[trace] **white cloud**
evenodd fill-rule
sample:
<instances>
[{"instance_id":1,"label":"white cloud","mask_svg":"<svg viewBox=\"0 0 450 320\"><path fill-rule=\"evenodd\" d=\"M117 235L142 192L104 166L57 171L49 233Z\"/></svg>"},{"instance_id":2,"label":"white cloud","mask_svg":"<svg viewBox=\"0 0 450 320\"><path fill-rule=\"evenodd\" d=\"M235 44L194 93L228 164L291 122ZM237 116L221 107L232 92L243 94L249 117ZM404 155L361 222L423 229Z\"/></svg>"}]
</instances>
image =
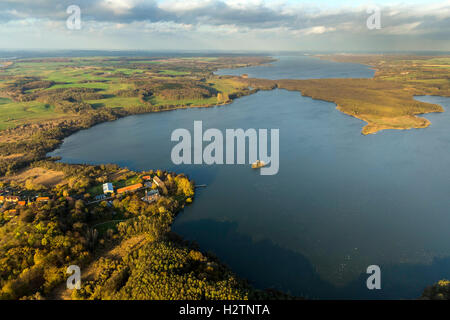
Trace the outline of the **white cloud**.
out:
<instances>
[{"instance_id":1,"label":"white cloud","mask_svg":"<svg viewBox=\"0 0 450 320\"><path fill-rule=\"evenodd\" d=\"M170 12L182 12L194 10L204 8L214 3L216 1L210 0L193 0L189 1L183 0L169 0L167 1L162 2L157 6L160 8L166 10Z\"/></svg>"},{"instance_id":2,"label":"white cloud","mask_svg":"<svg viewBox=\"0 0 450 320\"><path fill-rule=\"evenodd\" d=\"M423 23L419 21L411 23L388 27L382 29L383 33L387 34L396 35L406 35L415 33L417 30L415 29Z\"/></svg>"},{"instance_id":3,"label":"white cloud","mask_svg":"<svg viewBox=\"0 0 450 320\"><path fill-rule=\"evenodd\" d=\"M298 35L305 35L305 36L317 34L321 34L329 32L336 31L336 28L332 27L320 26L316 26L314 27L308 28L292 31L293 34Z\"/></svg>"},{"instance_id":4,"label":"white cloud","mask_svg":"<svg viewBox=\"0 0 450 320\"><path fill-rule=\"evenodd\" d=\"M143 0L104 0L101 2L101 6L107 9L112 11L117 14L123 14L128 12L132 9L136 7L137 5L141 4L145 1Z\"/></svg>"}]
</instances>

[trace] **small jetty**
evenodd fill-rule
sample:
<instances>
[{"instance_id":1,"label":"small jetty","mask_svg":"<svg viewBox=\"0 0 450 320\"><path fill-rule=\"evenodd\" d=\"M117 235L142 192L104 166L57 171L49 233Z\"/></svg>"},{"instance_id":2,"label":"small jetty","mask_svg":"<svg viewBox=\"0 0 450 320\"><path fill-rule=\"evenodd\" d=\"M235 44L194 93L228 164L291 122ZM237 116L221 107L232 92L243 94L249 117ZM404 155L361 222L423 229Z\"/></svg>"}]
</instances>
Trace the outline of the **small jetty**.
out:
<instances>
[{"instance_id":1,"label":"small jetty","mask_svg":"<svg viewBox=\"0 0 450 320\"><path fill-rule=\"evenodd\" d=\"M264 161L258 160L256 162L252 163L252 168L255 169L256 169L266 166L266 163Z\"/></svg>"}]
</instances>

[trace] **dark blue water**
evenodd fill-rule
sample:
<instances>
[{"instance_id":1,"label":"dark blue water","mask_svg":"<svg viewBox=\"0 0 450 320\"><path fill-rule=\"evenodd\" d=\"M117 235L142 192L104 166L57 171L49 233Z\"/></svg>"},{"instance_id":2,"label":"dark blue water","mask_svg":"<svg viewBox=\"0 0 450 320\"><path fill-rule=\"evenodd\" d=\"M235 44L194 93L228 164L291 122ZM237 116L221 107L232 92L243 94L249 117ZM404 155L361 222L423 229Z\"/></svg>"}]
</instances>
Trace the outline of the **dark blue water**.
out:
<instances>
[{"instance_id":1,"label":"dark blue water","mask_svg":"<svg viewBox=\"0 0 450 320\"><path fill-rule=\"evenodd\" d=\"M375 71L369 67L364 65L349 63L337 63L309 56L284 56L280 57L274 57L278 61L260 66L231 69L221 69L215 73L219 75L233 75L238 76L245 74L252 78L263 78L275 80L282 79L308 79L331 78L373 78Z\"/></svg>"},{"instance_id":2,"label":"dark blue water","mask_svg":"<svg viewBox=\"0 0 450 320\"><path fill-rule=\"evenodd\" d=\"M450 113L426 115L433 125L427 129L400 131L384 131L375 135L363 136L359 133L365 123L336 111L334 104L303 97L297 92L274 90L242 98L227 106L184 110L127 117L114 122L101 124L67 138L61 148L52 153L70 163L115 163L138 170L163 169L186 173L198 183L209 186L198 190L194 203L179 215L173 229L186 238L197 241L203 249L211 251L241 276L247 278L258 287L271 287L295 294L315 298L414 298L420 296L424 287L440 279L450 277L450 242L448 236L450 221ZM171 132L178 127L192 130L194 120L202 120L205 128L280 128L280 172L274 176L261 176L247 165L198 166L176 166L171 163L170 152L174 144L170 140ZM382 272L382 291L367 291L365 269L372 264L380 265ZM423 97L419 100L442 104L447 110L450 106L450 98Z\"/></svg>"}]
</instances>

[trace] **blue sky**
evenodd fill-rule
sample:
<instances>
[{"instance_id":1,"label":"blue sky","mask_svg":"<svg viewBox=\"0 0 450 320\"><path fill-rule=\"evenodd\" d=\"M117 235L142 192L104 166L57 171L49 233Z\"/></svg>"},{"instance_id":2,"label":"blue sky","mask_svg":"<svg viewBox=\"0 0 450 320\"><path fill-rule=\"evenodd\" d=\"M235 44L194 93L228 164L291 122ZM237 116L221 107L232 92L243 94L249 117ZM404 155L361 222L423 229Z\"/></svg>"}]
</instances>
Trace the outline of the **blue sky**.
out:
<instances>
[{"instance_id":1,"label":"blue sky","mask_svg":"<svg viewBox=\"0 0 450 320\"><path fill-rule=\"evenodd\" d=\"M150 50L250 50L267 51L276 50L349 51L432 50L450 51L450 0L438 1L423 1L419 0L399 1L380 0L376 1L343 0L339 1L243 0L1 0L0 5L0 49L114 49L131 50L135 49ZM66 10L69 5L78 5L81 10L81 30L69 30L66 25L67 16ZM366 10L375 5L380 9L381 29L368 30L366 22L370 15Z\"/></svg>"}]
</instances>

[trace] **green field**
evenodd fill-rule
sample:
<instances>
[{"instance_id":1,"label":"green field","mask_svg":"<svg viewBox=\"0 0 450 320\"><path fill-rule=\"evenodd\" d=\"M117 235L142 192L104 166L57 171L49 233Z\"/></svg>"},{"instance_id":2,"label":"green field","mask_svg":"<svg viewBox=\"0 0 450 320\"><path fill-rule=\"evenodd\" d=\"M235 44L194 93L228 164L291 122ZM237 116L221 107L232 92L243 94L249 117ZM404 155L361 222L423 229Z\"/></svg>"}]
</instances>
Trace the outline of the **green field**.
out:
<instances>
[{"instance_id":1,"label":"green field","mask_svg":"<svg viewBox=\"0 0 450 320\"><path fill-rule=\"evenodd\" d=\"M183 75L187 75L190 73L188 72L179 71L171 70L163 70L159 72L160 74L169 75L173 75L178 76Z\"/></svg>"},{"instance_id":2,"label":"green field","mask_svg":"<svg viewBox=\"0 0 450 320\"><path fill-rule=\"evenodd\" d=\"M128 177L130 178L114 181L109 181L112 182L115 189L123 188L124 187L139 183L141 182L140 176L136 175L134 176ZM88 189L87 192L92 196L100 195L103 194L103 184L98 184Z\"/></svg>"},{"instance_id":3,"label":"green field","mask_svg":"<svg viewBox=\"0 0 450 320\"><path fill-rule=\"evenodd\" d=\"M230 58L198 57L175 59L159 59L108 57L90 57L88 58L54 58L18 60L8 67L0 69L0 130L31 122L63 118L67 116L73 117L74 113L91 110L110 109L132 109L141 108L158 111L161 107L170 108L213 105L223 101L217 100L220 94L225 96L242 91L244 87L242 83L228 79L223 79L212 74L217 68L264 62L267 58Z\"/></svg>"},{"instance_id":4,"label":"green field","mask_svg":"<svg viewBox=\"0 0 450 320\"><path fill-rule=\"evenodd\" d=\"M24 102L16 103L4 98L0 98L0 130L14 127L21 123L26 122L31 122L41 120L46 120L54 118L55 114L53 110L53 107L43 103L37 102Z\"/></svg>"}]
</instances>

